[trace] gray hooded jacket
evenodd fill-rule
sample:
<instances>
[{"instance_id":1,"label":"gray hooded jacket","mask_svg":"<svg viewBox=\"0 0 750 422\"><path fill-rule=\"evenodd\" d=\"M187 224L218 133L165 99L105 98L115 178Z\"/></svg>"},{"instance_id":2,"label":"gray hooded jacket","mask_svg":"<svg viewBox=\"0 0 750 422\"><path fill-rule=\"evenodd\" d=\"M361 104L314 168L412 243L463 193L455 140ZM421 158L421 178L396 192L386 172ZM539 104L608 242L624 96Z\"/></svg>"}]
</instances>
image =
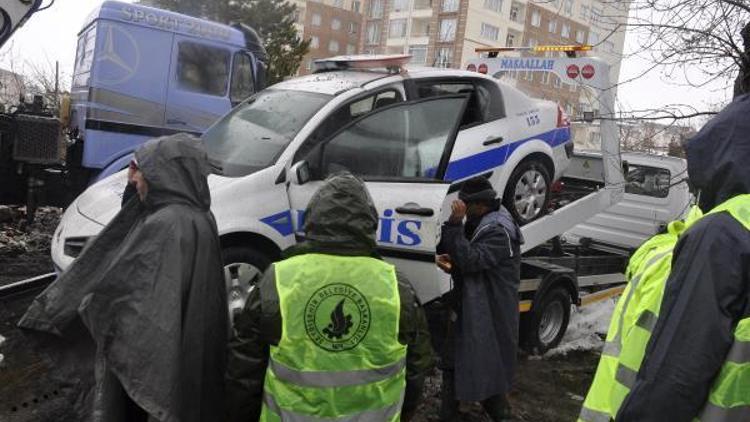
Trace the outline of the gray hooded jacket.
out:
<instances>
[{"instance_id":1,"label":"gray hooded jacket","mask_svg":"<svg viewBox=\"0 0 750 422\"><path fill-rule=\"evenodd\" d=\"M96 381L94 389L93 419L106 422L124 420L122 391L154 419L161 421L212 421L223 413L223 379L227 326L227 306L218 236L215 221L209 209L210 197L206 178L209 171L206 155L198 141L187 135L180 134L148 141L135 154L150 189L144 204L134 197L83 252L65 273L37 297L18 325L23 328L47 332L64 337L71 335L73 323L80 318L96 347Z\"/></svg>"}]
</instances>

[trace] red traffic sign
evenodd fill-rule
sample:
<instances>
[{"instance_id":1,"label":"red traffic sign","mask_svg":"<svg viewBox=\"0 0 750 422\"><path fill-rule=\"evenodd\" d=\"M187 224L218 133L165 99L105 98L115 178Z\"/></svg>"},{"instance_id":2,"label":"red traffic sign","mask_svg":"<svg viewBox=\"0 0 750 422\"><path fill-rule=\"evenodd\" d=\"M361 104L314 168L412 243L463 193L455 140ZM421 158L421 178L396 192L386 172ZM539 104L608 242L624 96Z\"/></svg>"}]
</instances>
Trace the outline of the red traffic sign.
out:
<instances>
[{"instance_id":1,"label":"red traffic sign","mask_svg":"<svg viewBox=\"0 0 750 422\"><path fill-rule=\"evenodd\" d=\"M472 71L473 72L477 70L475 65L474 64L470 64L467 66L467 70L470 71Z\"/></svg>"},{"instance_id":2,"label":"red traffic sign","mask_svg":"<svg viewBox=\"0 0 750 422\"><path fill-rule=\"evenodd\" d=\"M582 68L581 72L582 76L586 79L591 79L595 74L595 70L593 66L591 65L586 65Z\"/></svg>"},{"instance_id":3,"label":"red traffic sign","mask_svg":"<svg viewBox=\"0 0 750 422\"><path fill-rule=\"evenodd\" d=\"M488 66L484 63L481 63L478 68L478 72L483 74L487 74L488 70Z\"/></svg>"},{"instance_id":4,"label":"red traffic sign","mask_svg":"<svg viewBox=\"0 0 750 422\"><path fill-rule=\"evenodd\" d=\"M572 64L567 67L567 71L566 72L568 77L572 79L576 79L579 75L580 71L578 66L574 64Z\"/></svg>"}]
</instances>

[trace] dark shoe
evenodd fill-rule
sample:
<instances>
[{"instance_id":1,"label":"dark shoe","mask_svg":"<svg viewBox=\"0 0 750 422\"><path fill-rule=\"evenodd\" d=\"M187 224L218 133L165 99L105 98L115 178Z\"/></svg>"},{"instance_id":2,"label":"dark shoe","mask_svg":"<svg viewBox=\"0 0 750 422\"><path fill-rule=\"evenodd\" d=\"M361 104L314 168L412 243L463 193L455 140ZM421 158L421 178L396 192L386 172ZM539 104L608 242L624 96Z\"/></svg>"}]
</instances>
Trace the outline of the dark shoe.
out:
<instances>
[{"instance_id":1,"label":"dark shoe","mask_svg":"<svg viewBox=\"0 0 750 422\"><path fill-rule=\"evenodd\" d=\"M481 402L484 409L493 422L509 422L513 420L513 418L509 402L504 395L496 395Z\"/></svg>"}]
</instances>

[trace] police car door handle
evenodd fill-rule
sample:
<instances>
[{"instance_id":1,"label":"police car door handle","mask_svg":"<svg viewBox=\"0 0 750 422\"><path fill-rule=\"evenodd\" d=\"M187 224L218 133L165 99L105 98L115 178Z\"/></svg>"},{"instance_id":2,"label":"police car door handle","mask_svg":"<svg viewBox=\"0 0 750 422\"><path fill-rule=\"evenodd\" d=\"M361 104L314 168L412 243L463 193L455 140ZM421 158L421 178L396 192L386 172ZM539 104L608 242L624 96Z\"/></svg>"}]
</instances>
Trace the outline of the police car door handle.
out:
<instances>
[{"instance_id":1,"label":"police car door handle","mask_svg":"<svg viewBox=\"0 0 750 422\"><path fill-rule=\"evenodd\" d=\"M505 139L501 136L502 137L488 137L483 143L484 147L485 146L502 143L504 140Z\"/></svg>"},{"instance_id":2,"label":"police car door handle","mask_svg":"<svg viewBox=\"0 0 750 422\"><path fill-rule=\"evenodd\" d=\"M394 210L400 214L408 214L413 215L424 216L429 217L434 215L434 210L430 208L424 208L402 207L398 207Z\"/></svg>"}]
</instances>

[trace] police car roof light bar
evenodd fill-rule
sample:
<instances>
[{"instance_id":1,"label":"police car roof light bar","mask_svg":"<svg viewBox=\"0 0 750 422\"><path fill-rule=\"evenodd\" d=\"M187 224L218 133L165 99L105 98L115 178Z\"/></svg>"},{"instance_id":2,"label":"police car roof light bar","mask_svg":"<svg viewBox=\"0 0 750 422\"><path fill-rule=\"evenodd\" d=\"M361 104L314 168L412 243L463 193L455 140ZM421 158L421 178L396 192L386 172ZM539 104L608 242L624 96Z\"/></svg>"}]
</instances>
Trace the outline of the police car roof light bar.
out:
<instances>
[{"instance_id":1,"label":"police car roof light bar","mask_svg":"<svg viewBox=\"0 0 750 422\"><path fill-rule=\"evenodd\" d=\"M317 60L314 61L315 73L338 70L365 69L385 69L392 73L405 73L404 66L411 60L411 55L367 55L345 56L340 56Z\"/></svg>"}]
</instances>

